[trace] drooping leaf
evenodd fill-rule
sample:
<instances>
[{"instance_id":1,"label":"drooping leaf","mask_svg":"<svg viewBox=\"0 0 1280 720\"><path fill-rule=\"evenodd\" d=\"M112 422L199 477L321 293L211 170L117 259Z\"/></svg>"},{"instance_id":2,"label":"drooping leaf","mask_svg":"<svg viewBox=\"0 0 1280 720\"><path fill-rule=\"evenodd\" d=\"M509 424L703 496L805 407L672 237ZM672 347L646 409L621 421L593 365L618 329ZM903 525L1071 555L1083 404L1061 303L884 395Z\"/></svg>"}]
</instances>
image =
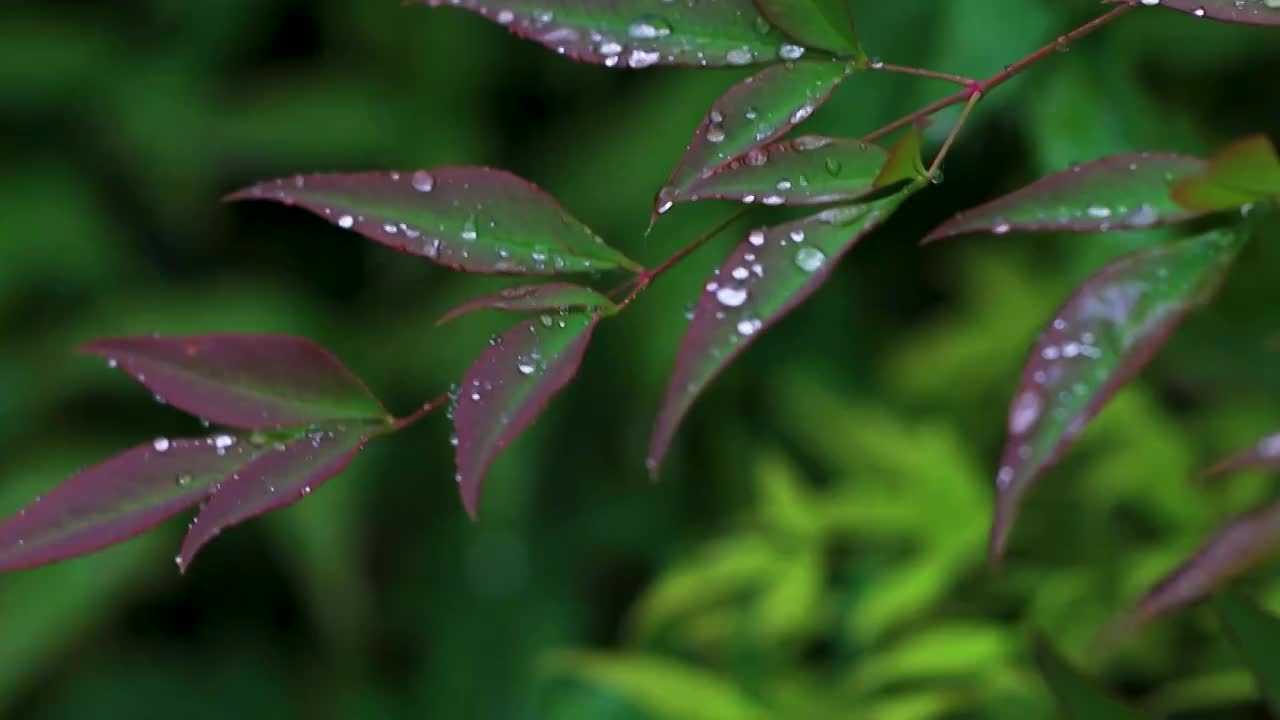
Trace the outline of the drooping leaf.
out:
<instances>
[{"instance_id":1,"label":"drooping leaf","mask_svg":"<svg viewBox=\"0 0 1280 720\"><path fill-rule=\"evenodd\" d=\"M1100 691L1092 681L1071 665L1042 637L1036 637L1034 644L1034 656L1042 676L1052 692L1066 720L1138 720L1141 716L1123 704Z\"/></svg>"},{"instance_id":2,"label":"drooping leaf","mask_svg":"<svg viewBox=\"0 0 1280 720\"><path fill-rule=\"evenodd\" d=\"M589 228L563 210L552 196L525 180L502 170L475 167L459 167L405 172L303 175L264 182L233 193L228 200L270 200L305 208L336 225L403 252L426 257L442 265L469 272L538 275L623 268L639 272L640 266L609 246Z\"/></svg>"},{"instance_id":3,"label":"drooping leaf","mask_svg":"<svg viewBox=\"0 0 1280 720\"><path fill-rule=\"evenodd\" d=\"M804 53L761 16L750 0L699 0L693 3L658 0L413 0L431 6L455 6L470 10L502 25L515 34L533 40L575 60L622 68L643 68L657 65L730 66L794 59Z\"/></svg>"},{"instance_id":4,"label":"drooping leaf","mask_svg":"<svg viewBox=\"0 0 1280 720\"><path fill-rule=\"evenodd\" d=\"M1280 470L1280 433L1275 433L1259 440L1254 445L1216 463L1203 472L1205 477L1213 477L1245 470Z\"/></svg>"},{"instance_id":5,"label":"drooping leaf","mask_svg":"<svg viewBox=\"0 0 1280 720\"><path fill-rule=\"evenodd\" d=\"M227 528L259 515L284 507L300 500L348 465L373 433L387 428L367 424L351 425L335 425L315 429L289 441L276 443L239 469L216 481L212 495L196 518L185 539L177 559L179 570L185 573L199 549Z\"/></svg>"},{"instance_id":6,"label":"drooping leaf","mask_svg":"<svg viewBox=\"0 0 1280 720\"><path fill-rule=\"evenodd\" d=\"M667 720L759 720L769 716L762 708L729 680L698 666L656 656L639 654L613 655L598 653L575 652L552 655L546 663L549 670L572 675L616 693L650 716Z\"/></svg>"},{"instance_id":7,"label":"drooping leaf","mask_svg":"<svg viewBox=\"0 0 1280 720\"><path fill-rule=\"evenodd\" d=\"M453 417L457 441L456 460L459 486L464 506L472 518L476 517L484 477L495 456L536 419L548 402L575 376L599 316L577 313L543 314L515 325L488 347L468 370L459 388Z\"/></svg>"},{"instance_id":8,"label":"drooping leaf","mask_svg":"<svg viewBox=\"0 0 1280 720\"><path fill-rule=\"evenodd\" d=\"M1067 171L1046 177L1018 191L979 207L958 214L931 232L923 242L976 233L1006 234L1012 232L1099 232L1128 229L1143 229L1187 220L1201 213L1180 206L1171 197L1171 188L1177 180L1200 174L1206 166L1203 160L1174 154L1138 153L1114 156L1071 168Z\"/></svg>"},{"instance_id":9,"label":"drooping leaf","mask_svg":"<svg viewBox=\"0 0 1280 720\"><path fill-rule=\"evenodd\" d=\"M1148 0L1104 0L1114 4L1120 3L1138 6L1165 7L1194 15L1227 22L1243 24L1280 26L1280 5L1274 0L1159 0L1155 2Z\"/></svg>"},{"instance_id":10,"label":"drooping leaf","mask_svg":"<svg viewBox=\"0 0 1280 720\"><path fill-rule=\"evenodd\" d=\"M766 18L802 45L850 55L858 59L864 59L865 55L856 35L847 0L756 0L755 4Z\"/></svg>"},{"instance_id":11,"label":"drooping leaf","mask_svg":"<svg viewBox=\"0 0 1280 720\"><path fill-rule=\"evenodd\" d=\"M83 346L82 351L106 358L109 364L120 368L169 404L218 424L237 428L262 429L341 420L391 420L388 414L360 380L326 350L306 338L268 334L217 334L198 336L149 336L99 340Z\"/></svg>"},{"instance_id":12,"label":"drooping leaf","mask_svg":"<svg viewBox=\"0 0 1280 720\"><path fill-rule=\"evenodd\" d=\"M740 82L718 99L695 133L685 153L656 200L656 214L664 213L699 181L725 168L730 162L779 137L809 117L854 68L846 63L830 61L806 61L772 66Z\"/></svg>"},{"instance_id":13,"label":"drooping leaf","mask_svg":"<svg viewBox=\"0 0 1280 720\"><path fill-rule=\"evenodd\" d=\"M1212 297L1244 242L1244 232L1237 228L1226 228L1130 254L1109 264L1078 288L1039 336L1030 353L1008 414L1008 435L996 479L997 499L991 541L992 558L1001 557L1020 502L1041 473L1059 459L1087 424L1122 386L1132 379L1165 342L1186 314Z\"/></svg>"},{"instance_id":14,"label":"drooping leaf","mask_svg":"<svg viewBox=\"0 0 1280 720\"><path fill-rule=\"evenodd\" d=\"M1241 191L1263 195L1280 196L1280 156L1267 136L1260 134L1255 134L1230 144L1210 157L1207 175L1221 185Z\"/></svg>"},{"instance_id":15,"label":"drooping leaf","mask_svg":"<svg viewBox=\"0 0 1280 720\"><path fill-rule=\"evenodd\" d=\"M922 157L922 134L918 127L910 126L890 150L886 163L873 182L873 188L883 188L900 182L920 180L928 178L928 172L924 165Z\"/></svg>"},{"instance_id":16,"label":"drooping leaf","mask_svg":"<svg viewBox=\"0 0 1280 720\"><path fill-rule=\"evenodd\" d=\"M577 309L600 310L604 316L610 315L617 311L617 305L607 297L589 288L569 283L548 283L540 285L521 286L503 289L497 293L468 301L452 309L437 321L438 326L465 314L485 309L493 309L509 311L545 311Z\"/></svg>"},{"instance_id":17,"label":"drooping leaf","mask_svg":"<svg viewBox=\"0 0 1280 720\"><path fill-rule=\"evenodd\" d=\"M773 227L752 230L706 284L684 338L652 435L646 465L655 474L680 422L698 395L727 364L753 342L760 332L772 325L816 291L826 280L843 254L887 218L913 190L909 189L869 204L831 209L806 218Z\"/></svg>"},{"instance_id":18,"label":"drooping leaf","mask_svg":"<svg viewBox=\"0 0 1280 720\"><path fill-rule=\"evenodd\" d=\"M1264 610L1253 601L1235 593L1228 592L1217 595L1214 602L1215 611L1236 648L1255 677L1259 688L1274 712L1280 713L1280 619Z\"/></svg>"}]
</instances>

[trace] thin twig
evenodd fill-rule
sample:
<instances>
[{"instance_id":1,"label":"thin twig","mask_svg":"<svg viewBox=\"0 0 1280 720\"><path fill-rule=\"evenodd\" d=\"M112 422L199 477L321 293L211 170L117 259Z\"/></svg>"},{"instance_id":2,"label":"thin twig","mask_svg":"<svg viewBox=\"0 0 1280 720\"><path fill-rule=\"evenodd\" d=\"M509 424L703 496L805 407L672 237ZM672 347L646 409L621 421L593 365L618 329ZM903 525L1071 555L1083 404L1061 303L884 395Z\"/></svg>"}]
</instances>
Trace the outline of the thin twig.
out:
<instances>
[{"instance_id":1,"label":"thin twig","mask_svg":"<svg viewBox=\"0 0 1280 720\"><path fill-rule=\"evenodd\" d=\"M449 395L445 393L429 401L406 417L397 419L391 424L394 431L402 430L416 423L432 411L449 401Z\"/></svg>"},{"instance_id":2,"label":"thin twig","mask_svg":"<svg viewBox=\"0 0 1280 720\"><path fill-rule=\"evenodd\" d=\"M944 143L936 155L929 169L929 174L931 178L937 173L943 161L953 145L960 131L974 108L983 95L979 92L975 92L970 97Z\"/></svg>"},{"instance_id":3,"label":"thin twig","mask_svg":"<svg viewBox=\"0 0 1280 720\"><path fill-rule=\"evenodd\" d=\"M619 304L619 311L628 305L646 289L655 280L722 232L739 219L747 212L748 208L742 208L717 224L689 244L681 248L652 270L645 271L637 276L638 280L636 286Z\"/></svg>"},{"instance_id":4,"label":"thin twig","mask_svg":"<svg viewBox=\"0 0 1280 720\"><path fill-rule=\"evenodd\" d=\"M977 83L976 79L926 69L880 62L872 59L866 67L871 70L914 76L939 80L956 84L969 89Z\"/></svg>"}]
</instances>

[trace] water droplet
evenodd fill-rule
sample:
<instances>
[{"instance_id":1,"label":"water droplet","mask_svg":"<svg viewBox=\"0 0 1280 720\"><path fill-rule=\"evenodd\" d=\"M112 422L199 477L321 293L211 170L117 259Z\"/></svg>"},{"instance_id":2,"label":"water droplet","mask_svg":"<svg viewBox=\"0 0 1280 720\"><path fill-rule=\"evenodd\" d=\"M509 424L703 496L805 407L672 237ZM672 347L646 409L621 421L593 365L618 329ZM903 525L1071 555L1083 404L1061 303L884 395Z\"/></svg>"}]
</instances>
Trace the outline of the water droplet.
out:
<instances>
[{"instance_id":1,"label":"water droplet","mask_svg":"<svg viewBox=\"0 0 1280 720\"><path fill-rule=\"evenodd\" d=\"M736 288L724 286L715 291L715 295L718 302L727 307L738 307L744 304L748 297L748 291L744 288Z\"/></svg>"},{"instance_id":2,"label":"water droplet","mask_svg":"<svg viewBox=\"0 0 1280 720\"><path fill-rule=\"evenodd\" d=\"M732 65L744 65L752 62L753 58L752 52L747 48L737 48L731 50L726 53L726 61Z\"/></svg>"},{"instance_id":3,"label":"water droplet","mask_svg":"<svg viewBox=\"0 0 1280 720\"><path fill-rule=\"evenodd\" d=\"M192 473L183 472L176 475L176 484L180 487L188 487L194 480Z\"/></svg>"},{"instance_id":4,"label":"water droplet","mask_svg":"<svg viewBox=\"0 0 1280 720\"><path fill-rule=\"evenodd\" d=\"M717 144L724 141L726 137L725 131L721 125L717 124L711 124L704 135L709 142Z\"/></svg>"},{"instance_id":5,"label":"water droplet","mask_svg":"<svg viewBox=\"0 0 1280 720\"><path fill-rule=\"evenodd\" d=\"M339 217L338 222L339 227L345 229L349 229L353 227L355 221L353 217L347 213Z\"/></svg>"},{"instance_id":6,"label":"water droplet","mask_svg":"<svg viewBox=\"0 0 1280 720\"><path fill-rule=\"evenodd\" d=\"M763 245L765 241L765 232L761 229L752 229L748 235L748 242L753 246L759 247Z\"/></svg>"},{"instance_id":7,"label":"water droplet","mask_svg":"<svg viewBox=\"0 0 1280 720\"><path fill-rule=\"evenodd\" d=\"M672 25L663 18L652 16L642 16L631 23L628 28L628 34L631 38L639 40L649 40L666 37L672 33Z\"/></svg>"},{"instance_id":8,"label":"water droplet","mask_svg":"<svg viewBox=\"0 0 1280 720\"><path fill-rule=\"evenodd\" d=\"M1028 390L1021 393L1015 402L1009 417L1009 432L1013 435L1021 435L1028 431L1039 418L1042 407L1041 397L1036 392Z\"/></svg>"},{"instance_id":9,"label":"water droplet","mask_svg":"<svg viewBox=\"0 0 1280 720\"><path fill-rule=\"evenodd\" d=\"M156 452L163 453L169 450L171 446L169 439L162 437L158 437L153 440L153 447Z\"/></svg>"},{"instance_id":10,"label":"water droplet","mask_svg":"<svg viewBox=\"0 0 1280 720\"><path fill-rule=\"evenodd\" d=\"M839 160L832 158L828 158L825 162L825 167L828 173L829 174L834 177L839 176L842 170L842 165Z\"/></svg>"},{"instance_id":11,"label":"water droplet","mask_svg":"<svg viewBox=\"0 0 1280 720\"><path fill-rule=\"evenodd\" d=\"M744 337L752 335L760 329L762 323L759 319L752 318L739 321L736 326L738 333Z\"/></svg>"},{"instance_id":12,"label":"water droplet","mask_svg":"<svg viewBox=\"0 0 1280 720\"><path fill-rule=\"evenodd\" d=\"M433 175L427 171L419 170L412 175L411 184L414 189L423 192L429 192L433 190L435 184L435 180Z\"/></svg>"},{"instance_id":13,"label":"water droplet","mask_svg":"<svg viewBox=\"0 0 1280 720\"><path fill-rule=\"evenodd\" d=\"M807 50L803 47L788 43L783 43L779 49L778 54L781 59L789 61L796 60L803 56Z\"/></svg>"},{"instance_id":14,"label":"water droplet","mask_svg":"<svg viewBox=\"0 0 1280 720\"><path fill-rule=\"evenodd\" d=\"M798 268L806 272L811 273L819 269L825 261L826 257L824 253L820 250L810 246L799 248L795 255L795 263Z\"/></svg>"}]
</instances>

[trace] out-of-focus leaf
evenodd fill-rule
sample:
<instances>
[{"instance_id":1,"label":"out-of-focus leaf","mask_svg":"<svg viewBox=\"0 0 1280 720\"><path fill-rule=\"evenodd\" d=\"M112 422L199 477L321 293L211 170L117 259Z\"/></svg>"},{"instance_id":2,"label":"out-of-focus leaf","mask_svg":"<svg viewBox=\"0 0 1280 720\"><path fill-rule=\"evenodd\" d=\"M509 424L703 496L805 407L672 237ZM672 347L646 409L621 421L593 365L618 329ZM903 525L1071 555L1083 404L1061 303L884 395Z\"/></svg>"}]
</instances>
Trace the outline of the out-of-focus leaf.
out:
<instances>
[{"instance_id":1,"label":"out-of-focus leaf","mask_svg":"<svg viewBox=\"0 0 1280 720\"><path fill-rule=\"evenodd\" d=\"M607 297L589 288L569 283L548 283L540 285L519 286L504 289L494 294L470 300L452 309L437 321L437 325L441 325L466 314L485 309L512 311L555 311L575 309L598 310L605 316L611 315L617 311L617 305Z\"/></svg>"},{"instance_id":2,"label":"out-of-focus leaf","mask_svg":"<svg viewBox=\"0 0 1280 720\"><path fill-rule=\"evenodd\" d=\"M768 640L771 644L798 639L811 627L820 626L823 618L821 613L825 580L825 568L821 546L813 546L783 558L773 577L767 582L753 604L751 616L752 633Z\"/></svg>"},{"instance_id":3,"label":"out-of-focus leaf","mask_svg":"<svg viewBox=\"0 0 1280 720\"><path fill-rule=\"evenodd\" d=\"M1213 477L1244 470L1280 470L1280 433L1275 433L1259 440L1251 447L1241 451L1214 464L1203 473L1207 477Z\"/></svg>"},{"instance_id":4,"label":"out-of-focus leaf","mask_svg":"<svg viewBox=\"0 0 1280 720\"><path fill-rule=\"evenodd\" d=\"M1140 229L1183 221L1200 214L1177 204L1171 197L1171 187L1178 180L1201 173L1207 165L1200 159L1173 154L1137 153L1114 156L1074 167L1066 171L1043 178L1022 189L979 207L960 213L928 234L924 242L977 233L1006 234L1012 232L1101 232L1113 230Z\"/></svg>"},{"instance_id":5,"label":"out-of-focus leaf","mask_svg":"<svg viewBox=\"0 0 1280 720\"><path fill-rule=\"evenodd\" d=\"M786 224L753 230L706 284L684 339L652 434L646 464L655 475L679 423L705 386L762 332L815 292L826 280L844 253L887 218L910 193L911 189L866 205L835 208Z\"/></svg>"},{"instance_id":6,"label":"out-of-focus leaf","mask_svg":"<svg viewBox=\"0 0 1280 720\"><path fill-rule=\"evenodd\" d=\"M1208 177L1224 186L1246 192L1280 196L1280 159L1274 146L1266 135L1255 134L1230 144L1217 152L1210 158L1207 173Z\"/></svg>"},{"instance_id":7,"label":"out-of-focus leaf","mask_svg":"<svg viewBox=\"0 0 1280 720\"><path fill-rule=\"evenodd\" d=\"M260 183L230 194L228 200L269 200L305 208L332 223L403 252L426 257L442 265L469 272L538 275L623 268L638 271L640 266L604 243L591 229L567 213L551 195L525 180L507 172L490 168L457 167L407 172L374 172L350 174L301 175Z\"/></svg>"},{"instance_id":8,"label":"out-of-focus leaf","mask_svg":"<svg viewBox=\"0 0 1280 720\"><path fill-rule=\"evenodd\" d=\"M1013 655L1013 636L1004 628L988 624L954 622L925 629L887 647L880 648L873 652L866 661L855 666L850 684L860 692L869 692L896 684L945 677L959 678L984 674Z\"/></svg>"},{"instance_id":9,"label":"out-of-focus leaf","mask_svg":"<svg viewBox=\"0 0 1280 720\"><path fill-rule=\"evenodd\" d=\"M1214 294L1246 239L1243 228L1230 227L1123 256L1085 281L1066 302L1033 346L1008 413L1008 435L996 479L997 496L990 548L993 559L1002 556L1020 502L1039 475L1059 459L1091 419L1150 360L1189 311L1207 301Z\"/></svg>"},{"instance_id":10,"label":"out-of-focus leaf","mask_svg":"<svg viewBox=\"0 0 1280 720\"><path fill-rule=\"evenodd\" d=\"M1034 646L1035 659L1041 673L1056 699L1066 720L1138 720L1141 716L1126 706L1103 693L1085 676L1072 666L1042 637L1037 637Z\"/></svg>"},{"instance_id":11,"label":"out-of-focus leaf","mask_svg":"<svg viewBox=\"0 0 1280 720\"><path fill-rule=\"evenodd\" d=\"M339 420L390 420L389 416L363 383L326 350L306 338L268 334L223 334L198 336L137 337L101 340L84 345L82 351L102 356L148 388L166 403L220 425L251 429L284 427Z\"/></svg>"},{"instance_id":12,"label":"out-of-focus leaf","mask_svg":"<svg viewBox=\"0 0 1280 720\"><path fill-rule=\"evenodd\" d=\"M637 654L621 655L608 655L596 653L563 653L551 657L547 665L550 670L579 677L586 681L614 692L656 718L667 720L747 720L767 717L764 710L727 680L699 667L657 657Z\"/></svg>"},{"instance_id":13,"label":"out-of-focus leaf","mask_svg":"<svg viewBox=\"0 0 1280 720\"><path fill-rule=\"evenodd\" d=\"M857 141L817 136L802 136L760 147L731 162L718 172L695 182L678 197L678 201L696 201L706 199L724 199L775 205L797 205L820 204L858 199L874 190L873 183L889 156L881 147Z\"/></svg>"},{"instance_id":14,"label":"out-of-focus leaf","mask_svg":"<svg viewBox=\"0 0 1280 720\"><path fill-rule=\"evenodd\" d=\"M694 184L721 170L732 161L777 138L808 118L854 68L846 63L833 61L806 61L772 66L738 83L717 100L700 125L665 187L658 192L655 210L658 215L664 213L685 196Z\"/></svg>"},{"instance_id":15,"label":"out-of-focus leaf","mask_svg":"<svg viewBox=\"0 0 1280 720\"><path fill-rule=\"evenodd\" d=\"M550 400L574 377L598 320L598 316L578 313L543 314L517 324L487 348L468 370L459 388L453 417L457 440L457 479L465 509L472 517L476 517L484 477L494 458L540 414Z\"/></svg>"},{"instance_id":16,"label":"out-of-focus leaf","mask_svg":"<svg viewBox=\"0 0 1280 720\"><path fill-rule=\"evenodd\" d=\"M1180 180L1175 186L1171 195L1175 201L1183 207L1196 212L1211 212L1242 207L1257 201L1259 197L1255 194L1242 191L1224 186L1206 177L1197 175Z\"/></svg>"},{"instance_id":17,"label":"out-of-focus leaf","mask_svg":"<svg viewBox=\"0 0 1280 720\"><path fill-rule=\"evenodd\" d=\"M573 59L613 67L645 68L655 65L731 66L795 58L804 49L791 50L790 42L761 16L750 0L701 0L691 3L650 0L412 0L432 6L455 6L468 9L504 26L517 35L531 39Z\"/></svg>"},{"instance_id":18,"label":"out-of-focus leaf","mask_svg":"<svg viewBox=\"0 0 1280 720\"><path fill-rule=\"evenodd\" d=\"M922 158L922 134L917 127L913 126L908 128L890 150L888 158L882 169L873 182L873 188L886 187L900 182L924 179L928 177L928 172L924 166Z\"/></svg>"},{"instance_id":19,"label":"out-of-focus leaf","mask_svg":"<svg viewBox=\"0 0 1280 720\"><path fill-rule=\"evenodd\" d=\"M1275 0L1158 0L1154 2L1147 0L1104 0L1109 3L1120 3L1138 6L1153 6L1165 7L1194 15L1198 17L1205 17L1232 23L1280 26L1280 7Z\"/></svg>"},{"instance_id":20,"label":"out-of-focus leaf","mask_svg":"<svg viewBox=\"0 0 1280 720\"><path fill-rule=\"evenodd\" d=\"M849 54L858 59L865 59L865 54L856 35L847 0L756 0L755 3L759 10L768 20L805 46L823 49L842 54Z\"/></svg>"},{"instance_id":21,"label":"out-of-focus leaf","mask_svg":"<svg viewBox=\"0 0 1280 720\"><path fill-rule=\"evenodd\" d=\"M1280 713L1280 619L1260 608L1254 601L1230 592L1221 594L1215 598L1214 605L1216 612L1237 650L1255 676L1259 687L1274 712Z\"/></svg>"}]
</instances>

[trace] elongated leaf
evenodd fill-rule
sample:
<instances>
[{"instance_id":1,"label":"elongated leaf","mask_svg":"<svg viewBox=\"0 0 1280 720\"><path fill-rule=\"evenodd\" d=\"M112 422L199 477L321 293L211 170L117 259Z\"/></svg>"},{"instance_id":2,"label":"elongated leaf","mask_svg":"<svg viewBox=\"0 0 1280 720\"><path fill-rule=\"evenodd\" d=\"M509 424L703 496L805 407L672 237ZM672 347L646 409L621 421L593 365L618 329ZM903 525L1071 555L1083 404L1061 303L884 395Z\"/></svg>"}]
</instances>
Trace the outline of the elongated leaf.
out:
<instances>
[{"instance_id":1,"label":"elongated leaf","mask_svg":"<svg viewBox=\"0 0 1280 720\"><path fill-rule=\"evenodd\" d=\"M890 186L900 182L920 180L928 178L928 172L923 163L922 154L922 134L918 127L913 126L908 128L890 150L889 155L884 166L873 182L873 187L877 189Z\"/></svg>"},{"instance_id":2,"label":"elongated leaf","mask_svg":"<svg viewBox=\"0 0 1280 720\"><path fill-rule=\"evenodd\" d=\"M1012 232L1103 232L1113 230L1138 229L1184 221L1200 214L1176 204L1171 197L1172 184L1183 178L1198 175L1207 167L1203 160L1174 154L1139 153L1114 156L1072 168L1067 171L1043 178L1027 187L985 205L958 214L930 233L923 242L976 233L1006 234Z\"/></svg>"},{"instance_id":3,"label":"elongated leaf","mask_svg":"<svg viewBox=\"0 0 1280 720\"><path fill-rule=\"evenodd\" d=\"M1280 713L1280 619L1265 611L1253 601L1238 594L1228 592L1217 595L1214 604L1215 610L1237 650L1257 680L1259 688L1274 712Z\"/></svg>"},{"instance_id":4,"label":"elongated leaf","mask_svg":"<svg viewBox=\"0 0 1280 720\"><path fill-rule=\"evenodd\" d=\"M1280 197L1280 159L1274 146L1265 135L1255 134L1230 144L1210 157L1207 175L1221 185L1246 192Z\"/></svg>"},{"instance_id":5,"label":"elongated leaf","mask_svg":"<svg viewBox=\"0 0 1280 720\"><path fill-rule=\"evenodd\" d=\"M725 168L730 162L779 137L809 117L828 97L853 68L844 62L813 61L777 65L767 68L737 84L717 100L698 128L684 155L656 200L656 212L661 215L684 196L695 183Z\"/></svg>"},{"instance_id":6,"label":"elongated leaf","mask_svg":"<svg viewBox=\"0 0 1280 720\"><path fill-rule=\"evenodd\" d=\"M1196 212L1212 212L1243 207L1260 200L1258 195L1226 187L1205 176L1195 176L1182 179L1175 186L1172 193L1173 199L1183 207Z\"/></svg>"},{"instance_id":7,"label":"elongated leaf","mask_svg":"<svg viewBox=\"0 0 1280 720\"><path fill-rule=\"evenodd\" d=\"M825 210L817 215L772 227L752 230L707 283L684 339L652 435L646 464L655 475L669 447L674 432L695 399L725 366L755 340L759 333L771 326L811 295L825 282L843 254L886 219L911 192L906 191L870 204Z\"/></svg>"},{"instance_id":8,"label":"elongated leaf","mask_svg":"<svg viewBox=\"0 0 1280 720\"><path fill-rule=\"evenodd\" d=\"M0 572L32 567L89 553L136 536L207 498L213 486L264 451L262 447L231 435L220 434L204 438L167 439L159 438L131 449L75 475L0 525Z\"/></svg>"},{"instance_id":9,"label":"elongated leaf","mask_svg":"<svg viewBox=\"0 0 1280 720\"><path fill-rule=\"evenodd\" d=\"M729 66L793 59L804 53L762 17L749 0L699 0L695 2L669 2L665 0L415 0L431 6L456 6L470 10L502 25L519 36L531 39L575 60L622 68L643 68L656 65Z\"/></svg>"},{"instance_id":10,"label":"elongated leaf","mask_svg":"<svg viewBox=\"0 0 1280 720\"><path fill-rule=\"evenodd\" d=\"M1133 5L1165 7L1191 14L1197 17L1205 17L1232 23L1280 26L1280 5L1274 0L1159 0L1155 2L1148 0L1104 0L1114 4L1120 3Z\"/></svg>"},{"instance_id":11,"label":"elongated leaf","mask_svg":"<svg viewBox=\"0 0 1280 720\"><path fill-rule=\"evenodd\" d=\"M1254 445L1216 463L1204 472L1205 477L1213 477L1245 470L1280 470L1280 433L1275 433L1259 440Z\"/></svg>"},{"instance_id":12,"label":"elongated leaf","mask_svg":"<svg viewBox=\"0 0 1280 720\"><path fill-rule=\"evenodd\" d=\"M548 403L575 375L598 320L598 316L576 313L547 314L517 324L490 345L468 370L461 384L453 417L457 440L457 479L465 508L472 517L476 517L484 477L495 456L536 419Z\"/></svg>"},{"instance_id":13,"label":"elongated leaf","mask_svg":"<svg viewBox=\"0 0 1280 720\"><path fill-rule=\"evenodd\" d=\"M707 199L721 199L763 203L767 205L799 205L822 204L859 199L873 190L873 182L886 162L888 153L880 147L856 141L816 136L803 136L790 140L779 141L762 147L730 163L714 174L695 182L679 198L680 202Z\"/></svg>"},{"instance_id":14,"label":"elongated leaf","mask_svg":"<svg viewBox=\"0 0 1280 720\"><path fill-rule=\"evenodd\" d=\"M185 573L199 549L227 528L259 515L297 502L347 466L373 433L382 428L365 424L358 426L336 425L310 431L302 437L274 445L247 464L215 483L212 496L205 505L190 528L177 559L179 569Z\"/></svg>"},{"instance_id":15,"label":"elongated leaf","mask_svg":"<svg viewBox=\"0 0 1280 720\"><path fill-rule=\"evenodd\" d=\"M545 311L577 309L601 310L604 315L610 315L617 311L617 305L607 297L589 288L568 283L548 283L540 285L512 287L493 294L468 301L446 313L436 324L440 325L465 314L484 309L493 309L509 311Z\"/></svg>"},{"instance_id":16,"label":"elongated leaf","mask_svg":"<svg viewBox=\"0 0 1280 720\"><path fill-rule=\"evenodd\" d=\"M1055 697L1066 720L1138 720L1141 716L1120 702L1111 698L1097 688L1092 681L1071 665L1042 637L1036 637L1033 653L1041 674Z\"/></svg>"},{"instance_id":17,"label":"elongated leaf","mask_svg":"<svg viewBox=\"0 0 1280 720\"><path fill-rule=\"evenodd\" d=\"M1109 264L1079 287L1040 335L1032 349L1008 414L1008 436L996 480L997 500L991 542L992 558L1001 557L1018 507L1037 477L1060 458L1087 424L1122 386L1132 379L1165 342L1189 310L1205 302L1217 288L1244 242L1243 230L1228 228L1134 253Z\"/></svg>"},{"instance_id":18,"label":"elongated leaf","mask_svg":"<svg viewBox=\"0 0 1280 720\"><path fill-rule=\"evenodd\" d=\"M865 55L855 34L847 0L756 0L756 6L767 19L804 46L823 49L842 54L849 54L858 59L864 59Z\"/></svg>"},{"instance_id":19,"label":"elongated leaf","mask_svg":"<svg viewBox=\"0 0 1280 720\"><path fill-rule=\"evenodd\" d=\"M175 407L221 425L250 429L283 427L338 420L390 420L388 414L359 379L326 350L307 339L284 335L256 334L226 334L220 335L119 338L95 341L83 346L82 351L102 356Z\"/></svg>"},{"instance_id":20,"label":"elongated leaf","mask_svg":"<svg viewBox=\"0 0 1280 720\"><path fill-rule=\"evenodd\" d=\"M577 653L558 653L549 657L545 664L549 670L572 675L605 689L613 691L650 717L666 720L762 720L770 715L728 679L698 666L658 656L635 653L629 654Z\"/></svg>"},{"instance_id":21,"label":"elongated leaf","mask_svg":"<svg viewBox=\"0 0 1280 720\"><path fill-rule=\"evenodd\" d=\"M375 172L352 174L302 175L260 183L233 193L228 200L271 200L303 207L334 224L401 251L429 258L444 266L470 272L539 275L620 268L640 271L641 267L607 245L586 226L563 210L555 199L535 185L504 171L486 168L460 167L406 172Z\"/></svg>"}]
</instances>

